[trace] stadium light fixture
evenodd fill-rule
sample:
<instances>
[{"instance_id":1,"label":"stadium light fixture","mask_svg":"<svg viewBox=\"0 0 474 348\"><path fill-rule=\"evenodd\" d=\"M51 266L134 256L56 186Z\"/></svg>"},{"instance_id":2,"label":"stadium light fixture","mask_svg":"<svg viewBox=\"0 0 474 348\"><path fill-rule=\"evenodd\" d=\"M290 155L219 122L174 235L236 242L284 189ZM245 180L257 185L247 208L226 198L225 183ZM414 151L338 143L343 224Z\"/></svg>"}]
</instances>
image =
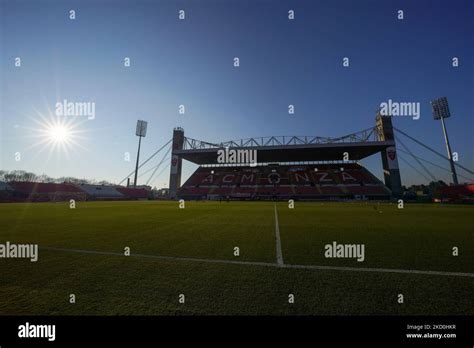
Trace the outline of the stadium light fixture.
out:
<instances>
[{"instance_id":1,"label":"stadium light fixture","mask_svg":"<svg viewBox=\"0 0 474 348\"><path fill-rule=\"evenodd\" d=\"M136 134L139 138L138 150L137 155L136 166L135 170L134 183L134 188L136 188L137 184L137 177L138 171L139 159L141 143L141 138L146 136L147 128L147 122L142 120L138 120L137 123L136 130Z\"/></svg>"},{"instance_id":2,"label":"stadium light fixture","mask_svg":"<svg viewBox=\"0 0 474 348\"><path fill-rule=\"evenodd\" d=\"M458 185L458 180L454 163L452 156L452 153L450 144L444 119L451 116L447 99L446 97L442 97L431 101L433 117L436 120L441 120L442 127L446 146L448 157L450 164L452 175L454 185Z\"/></svg>"}]
</instances>

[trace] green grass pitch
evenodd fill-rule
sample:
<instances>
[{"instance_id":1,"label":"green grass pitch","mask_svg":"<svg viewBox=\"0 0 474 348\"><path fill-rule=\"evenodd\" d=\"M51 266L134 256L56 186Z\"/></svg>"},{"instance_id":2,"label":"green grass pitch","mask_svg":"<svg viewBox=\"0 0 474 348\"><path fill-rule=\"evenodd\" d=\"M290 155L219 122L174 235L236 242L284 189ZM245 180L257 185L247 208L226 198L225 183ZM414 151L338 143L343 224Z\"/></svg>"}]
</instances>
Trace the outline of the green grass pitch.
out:
<instances>
[{"instance_id":1,"label":"green grass pitch","mask_svg":"<svg viewBox=\"0 0 474 348\"><path fill-rule=\"evenodd\" d=\"M302 315L393 315L404 314L423 315L474 314L474 277L409 273L365 272L335 269L310 269L268 266L276 263L275 206L277 210L284 265L306 265L474 273L474 232L472 226L473 206L407 204L400 210L395 204L318 202L312 203L295 202L295 209L289 209L287 202L186 202L185 209L178 209L178 202L146 202L76 202L76 209L69 209L69 203L0 204L0 243L37 243L40 247L38 263L23 259L0 259L0 315ZM333 242L365 244L365 260L325 258L324 246ZM69 304L69 294L76 294L76 304ZM404 294L404 304L397 303L397 294ZM459 256L452 256L453 246L459 247ZM125 246L131 249L131 256L123 256ZM178 302L179 294L185 294L185 304ZM288 294L294 294L295 303L288 303ZM219 263L212 260L240 261L236 263ZM240 248L240 256L234 256L234 247ZM173 257L168 259L148 257L144 255ZM84 253L77 250L94 251L98 253ZM52 250L45 247L75 250Z\"/></svg>"}]
</instances>

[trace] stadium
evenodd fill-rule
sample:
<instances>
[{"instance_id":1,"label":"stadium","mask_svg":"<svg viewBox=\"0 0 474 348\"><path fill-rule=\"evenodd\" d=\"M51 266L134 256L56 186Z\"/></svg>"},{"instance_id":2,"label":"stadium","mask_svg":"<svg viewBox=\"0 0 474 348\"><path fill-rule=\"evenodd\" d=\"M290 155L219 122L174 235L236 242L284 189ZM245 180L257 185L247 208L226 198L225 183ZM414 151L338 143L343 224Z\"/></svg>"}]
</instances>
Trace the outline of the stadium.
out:
<instances>
[{"instance_id":1,"label":"stadium","mask_svg":"<svg viewBox=\"0 0 474 348\"><path fill-rule=\"evenodd\" d=\"M347 199L372 199L387 200L401 195L401 185L390 118L379 118L380 126L336 139L313 137L273 137L225 143L215 144L198 141L184 137L184 130L180 128L175 129L173 134L170 176L169 199L181 198L190 200L209 199L263 200L276 199L338 200ZM35 202L79 200L122 200L147 199L149 195L145 188L131 188L129 179L126 186L119 186L64 183L60 184L12 181L2 184L2 201L28 201ZM251 166L241 162L234 165L220 166L217 161L219 149L235 147L239 151L256 151L261 162ZM390 168L386 166L386 185L356 161L377 153L383 153L381 158ZM180 186L182 159L198 164L199 168ZM388 123L388 128L383 128L382 121Z\"/></svg>"},{"instance_id":2,"label":"stadium","mask_svg":"<svg viewBox=\"0 0 474 348\"><path fill-rule=\"evenodd\" d=\"M376 126L351 134L337 138L310 136L276 136L244 139L216 144L185 137L183 128L174 129L172 139L150 156L121 182L127 181L126 186L67 182L62 183L19 181L0 182L0 202L39 202L111 200L143 200L155 198L150 186L139 188L130 184L131 175L156 156L171 142L171 147L165 155L171 151L169 187L160 199L207 200L305 200L311 201L324 200L336 201L365 200L392 201L403 196L403 192L392 119L377 113ZM432 194L434 202L463 202L468 203L473 201L473 184L441 186ZM219 150L240 152L253 151L258 155L258 162L219 163ZM380 155L380 162L384 175L384 183L359 162L371 155ZM183 159L196 164L199 168L181 185ZM153 168L153 172L148 182L160 167L164 163L165 157ZM456 163L452 163L470 174L474 172ZM450 159L430 149L446 161ZM409 154L416 160L420 159L410 151ZM458 177L455 170L453 176Z\"/></svg>"},{"instance_id":3,"label":"stadium","mask_svg":"<svg viewBox=\"0 0 474 348\"><path fill-rule=\"evenodd\" d=\"M391 118L378 115L376 127L335 139L315 137L281 137L255 138L216 144L185 138L183 129L175 129L173 136L173 148L170 179L170 196L186 199L316 199L334 200L351 199L387 199L401 195L401 182L396 155ZM223 148L240 150L256 151L259 163L246 166L242 163L238 166L222 167L217 162L217 151ZM385 184L357 162L366 157L380 152L384 164ZM180 185L182 159L201 165L184 184Z\"/></svg>"},{"instance_id":4,"label":"stadium","mask_svg":"<svg viewBox=\"0 0 474 348\"><path fill-rule=\"evenodd\" d=\"M19 181L3 182L1 188L1 211L5 227L2 238L11 243L29 242L39 244L41 262L33 266L39 273L66 272L65 267L75 267L83 280L98 278L104 293L97 297L91 281L78 283L72 275L44 283L37 277L25 278L22 274L34 272L25 264L9 265L13 260L4 260L2 272L10 279L1 289L3 298L17 298L0 303L1 313L50 314L276 314L472 314L468 306L474 250L469 242L469 205L452 204L472 201L472 185L442 186L429 204L404 202L392 118L377 113L375 127L338 138L306 137L266 137L219 143L206 142L185 137L183 128L174 128L172 139L136 166L136 170L126 176L127 186L66 182L62 183ZM164 196L155 197L148 186L142 188L130 183L135 173L167 147L171 146L157 165L146 171L156 173L170 152L169 189ZM256 162L229 164L217 162L219 149L256 151ZM384 183L359 162L370 155L379 156L384 175ZM66 288L75 288L73 296L84 296L88 304L72 306L59 298L66 296ZM26 300L20 289L30 289L34 282L43 283L39 296ZM183 160L198 164L197 169L181 184ZM412 296L409 304L402 309L396 299L401 294ZM147 294L148 288L158 286L161 290L158 299ZM168 279L164 285L149 277L147 271ZM453 261L453 249L462 244L462 253ZM217 295L213 291L222 284L228 284L224 293ZM451 223L459 226L449 234L443 233ZM407 219L419 227L415 232L406 223ZM33 226L48 226L40 234ZM355 255L360 245L366 253ZM324 251L334 245L333 255ZM247 293L261 294L247 299ZM325 301L317 300L324 293ZM39 303L48 303L48 310ZM341 253L335 251L340 243Z\"/></svg>"},{"instance_id":5,"label":"stadium","mask_svg":"<svg viewBox=\"0 0 474 348\"><path fill-rule=\"evenodd\" d=\"M0 195L0 315L197 316L247 316L474 315L474 244L471 236L474 193L472 162L472 67L464 56L461 24L471 23L460 17L446 25L446 47L427 40L441 28L426 16L423 5L408 5L419 18L413 22L400 22L389 5L378 5L376 17L369 1L345 14L327 4L309 4L296 23L287 23L288 4L280 2L270 11L262 1L250 13L245 6L199 6L190 1L185 23L176 16L181 9L170 3L138 6L123 2L128 10L85 4L76 19L63 18L66 10L51 4L37 15L8 0L5 9L28 26L5 20L5 62L21 60L20 66L1 65L5 78L2 100ZM424 116L384 114L378 104L386 100L416 100ZM66 100L94 104L94 114L59 115L53 111L55 103L66 109ZM12 247L38 246L38 259L14 256ZM387 37L401 45L382 58L377 44ZM433 9L439 16L459 14L459 9ZM455 69L450 60L456 53L463 65ZM446 97L436 97L447 94L456 116L451 117ZM319 42L308 40L308 32L318 34ZM287 111L296 104L296 115ZM344 34L352 30L356 40Z\"/></svg>"}]
</instances>

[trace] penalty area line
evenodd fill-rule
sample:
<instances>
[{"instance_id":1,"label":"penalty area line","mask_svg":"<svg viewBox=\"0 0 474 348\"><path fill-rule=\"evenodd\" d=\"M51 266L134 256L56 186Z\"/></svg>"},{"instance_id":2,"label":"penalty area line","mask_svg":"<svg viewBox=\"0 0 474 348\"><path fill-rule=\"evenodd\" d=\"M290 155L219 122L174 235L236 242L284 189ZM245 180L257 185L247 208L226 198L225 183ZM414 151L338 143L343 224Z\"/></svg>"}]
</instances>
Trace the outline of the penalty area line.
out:
<instances>
[{"instance_id":1,"label":"penalty area line","mask_svg":"<svg viewBox=\"0 0 474 348\"><path fill-rule=\"evenodd\" d=\"M237 265L258 266L278 268L317 270L331 270L338 271L361 272L384 273L412 274L461 277L469 277L474 278L474 273L437 271L411 270L403 269L375 268L348 267L313 265L299 265L270 263L266 262L225 260L184 257L166 256L146 254L132 254L129 257L145 258L159 260L193 262L217 264L230 264ZM102 251L78 249L61 248L53 247L39 247L40 250L53 251L72 253L115 256L125 257L123 253Z\"/></svg>"}]
</instances>

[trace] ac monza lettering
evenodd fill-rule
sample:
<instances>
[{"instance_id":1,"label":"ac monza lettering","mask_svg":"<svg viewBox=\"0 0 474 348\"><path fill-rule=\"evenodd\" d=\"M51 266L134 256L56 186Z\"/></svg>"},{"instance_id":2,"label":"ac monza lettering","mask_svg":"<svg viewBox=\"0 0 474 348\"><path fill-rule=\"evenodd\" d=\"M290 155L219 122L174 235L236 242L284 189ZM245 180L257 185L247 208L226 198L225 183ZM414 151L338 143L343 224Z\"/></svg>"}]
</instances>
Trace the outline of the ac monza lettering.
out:
<instances>
[{"instance_id":1,"label":"ac monza lettering","mask_svg":"<svg viewBox=\"0 0 474 348\"><path fill-rule=\"evenodd\" d=\"M202 182L200 183L205 184L207 183L212 184L213 182L213 177L215 177L211 174L207 176L202 180Z\"/></svg>"},{"instance_id":2,"label":"ac monza lettering","mask_svg":"<svg viewBox=\"0 0 474 348\"><path fill-rule=\"evenodd\" d=\"M354 181L358 181L348 173L346 172L342 172L341 174L343 182L344 181L349 181L347 180Z\"/></svg>"},{"instance_id":3,"label":"ac monza lettering","mask_svg":"<svg viewBox=\"0 0 474 348\"><path fill-rule=\"evenodd\" d=\"M230 175L225 175L222 180L223 183L233 183L233 181L235 177L235 175L229 174Z\"/></svg>"},{"instance_id":4,"label":"ac monza lettering","mask_svg":"<svg viewBox=\"0 0 474 348\"><path fill-rule=\"evenodd\" d=\"M250 183L254 182L254 174L248 174L250 175L243 174L242 177L241 182L242 184L246 183Z\"/></svg>"},{"instance_id":5,"label":"ac monza lettering","mask_svg":"<svg viewBox=\"0 0 474 348\"><path fill-rule=\"evenodd\" d=\"M306 182L309 182L310 180L307 174L305 173L302 174L298 173L294 173L295 178L296 182L299 182L300 180L301 179Z\"/></svg>"},{"instance_id":6,"label":"ac monza lettering","mask_svg":"<svg viewBox=\"0 0 474 348\"><path fill-rule=\"evenodd\" d=\"M279 184L281 181L281 176L277 173L272 173L268 175L268 180L269 184Z\"/></svg>"},{"instance_id":7,"label":"ac monza lettering","mask_svg":"<svg viewBox=\"0 0 474 348\"><path fill-rule=\"evenodd\" d=\"M8 241L4 244L0 244L0 258L25 258L30 259L31 262L36 262L38 259L38 244L13 244Z\"/></svg>"},{"instance_id":8,"label":"ac monza lettering","mask_svg":"<svg viewBox=\"0 0 474 348\"><path fill-rule=\"evenodd\" d=\"M356 258L358 262L363 262L365 259L365 244L339 244L335 241L333 241L332 244L326 244L324 249L326 250L324 254L326 258Z\"/></svg>"},{"instance_id":9,"label":"ac monza lettering","mask_svg":"<svg viewBox=\"0 0 474 348\"><path fill-rule=\"evenodd\" d=\"M329 174L328 172L318 172L313 175L315 175L317 180L321 182L331 182L334 181L330 178L328 178Z\"/></svg>"},{"instance_id":10,"label":"ac monza lettering","mask_svg":"<svg viewBox=\"0 0 474 348\"><path fill-rule=\"evenodd\" d=\"M308 173L300 173L294 172L292 173L293 179L296 183L309 183L313 181L318 183L329 183L336 184L329 172L322 172L321 171L313 173L313 180L309 177ZM281 182L281 176L277 173L270 173L263 179L266 184L277 184ZM240 178L239 184L251 184L255 182L256 177L254 173L245 174L245 172ZM344 171L333 175L337 175L342 182L357 182L359 181L347 172ZM225 174L222 178L222 183L227 184L234 184L235 179L239 177L237 174ZM211 173L202 179L201 184L213 184L216 178L216 174Z\"/></svg>"}]
</instances>

